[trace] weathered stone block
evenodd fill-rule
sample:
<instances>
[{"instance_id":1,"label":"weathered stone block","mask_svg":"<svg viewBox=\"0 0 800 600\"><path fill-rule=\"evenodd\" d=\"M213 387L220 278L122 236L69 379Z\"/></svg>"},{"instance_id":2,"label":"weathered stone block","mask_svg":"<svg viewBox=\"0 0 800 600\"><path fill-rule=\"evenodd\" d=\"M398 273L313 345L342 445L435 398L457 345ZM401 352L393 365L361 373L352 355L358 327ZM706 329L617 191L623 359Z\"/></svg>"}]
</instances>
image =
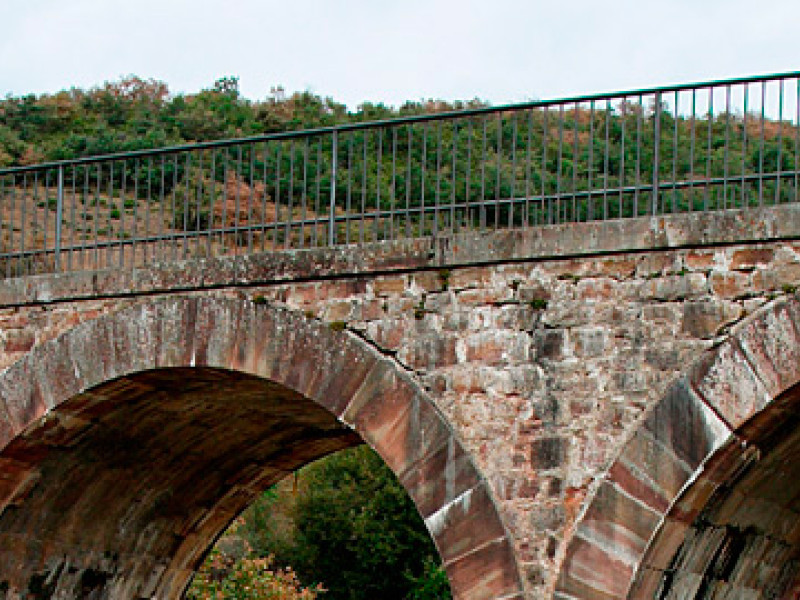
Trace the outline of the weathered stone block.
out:
<instances>
[{"instance_id":1,"label":"weathered stone block","mask_svg":"<svg viewBox=\"0 0 800 600\"><path fill-rule=\"evenodd\" d=\"M651 433L655 441L671 451L675 456L686 463L691 469L695 468L727 439L731 432L720 419L697 395L690 387L687 379L680 379L669 387L665 395L652 410L645 421L644 428Z\"/></svg>"},{"instance_id":2,"label":"weathered stone block","mask_svg":"<svg viewBox=\"0 0 800 600\"><path fill-rule=\"evenodd\" d=\"M692 251L688 251L683 257L685 266L691 270L709 270L715 266L716 262L717 252L713 250L696 250Z\"/></svg>"},{"instance_id":3,"label":"weathered stone block","mask_svg":"<svg viewBox=\"0 0 800 600\"><path fill-rule=\"evenodd\" d=\"M640 285L640 298L645 299L651 299L671 301L695 297L705 294L708 290L708 281L703 273L688 273L684 275L673 275L646 280Z\"/></svg>"},{"instance_id":4,"label":"weathered stone block","mask_svg":"<svg viewBox=\"0 0 800 600\"><path fill-rule=\"evenodd\" d=\"M531 465L534 471L547 470L562 467L566 460L569 443L567 439L555 436L553 437L545 437L531 441Z\"/></svg>"},{"instance_id":5,"label":"weathered stone block","mask_svg":"<svg viewBox=\"0 0 800 600\"><path fill-rule=\"evenodd\" d=\"M767 390L748 362L733 344L726 344L717 351L705 353L693 367L690 376L690 382L699 395L724 418L732 429L738 428L742 423L769 403L771 398Z\"/></svg>"},{"instance_id":6,"label":"weathered stone block","mask_svg":"<svg viewBox=\"0 0 800 600\"><path fill-rule=\"evenodd\" d=\"M486 364L496 364L502 362L516 362L525 361L529 358L530 338L525 334L506 331L495 331L491 332L482 332L469 335L465 341L465 361Z\"/></svg>"},{"instance_id":7,"label":"weathered stone block","mask_svg":"<svg viewBox=\"0 0 800 600\"><path fill-rule=\"evenodd\" d=\"M461 594L455 596L460 600L481 600L488 599L523 600L524 596L518 575L515 573L517 569L512 548L506 540L490 542L472 552L445 564L445 569L453 588L466 590Z\"/></svg>"},{"instance_id":8,"label":"weathered stone block","mask_svg":"<svg viewBox=\"0 0 800 600\"><path fill-rule=\"evenodd\" d=\"M736 270L744 270L753 269L758 266L765 266L771 263L774 258L774 249L770 248L748 248L734 251L730 261L730 268Z\"/></svg>"},{"instance_id":9,"label":"weathered stone block","mask_svg":"<svg viewBox=\"0 0 800 600\"><path fill-rule=\"evenodd\" d=\"M408 470L397 476L414 500L418 510L424 519L428 517L480 483L480 477L465 450L451 438L447 438L443 445L411 465Z\"/></svg>"},{"instance_id":10,"label":"weathered stone block","mask_svg":"<svg viewBox=\"0 0 800 600\"><path fill-rule=\"evenodd\" d=\"M566 351L567 335L565 330L551 329L534 332L534 345L537 359L559 360L564 357Z\"/></svg>"},{"instance_id":11,"label":"weathered stone block","mask_svg":"<svg viewBox=\"0 0 800 600\"><path fill-rule=\"evenodd\" d=\"M688 301L683 306L683 330L691 336L699 338L706 338L715 336L723 326L733 323L740 318L743 312L742 307L737 303L719 300L708 300L706 301Z\"/></svg>"},{"instance_id":12,"label":"weathered stone block","mask_svg":"<svg viewBox=\"0 0 800 600\"><path fill-rule=\"evenodd\" d=\"M407 340L400 348L397 354L398 359L404 364L415 370L429 370L456 364L458 362L456 350L457 339L451 336L435 337L431 335L415 339Z\"/></svg>"},{"instance_id":13,"label":"weathered stone block","mask_svg":"<svg viewBox=\"0 0 800 600\"><path fill-rule=\"evenodd\" d=\"M35 332L30 329L10 329L5 332L4 341L4 350L7 352L26 352L35 344Z\"/></svg>"},{"instance_id":14,"label":"weathered stone block","mask_svg":"<svg viewBox=\"0 0 800 600\"><path fill-rule=\"evenodd\" d=\"M375 278L371 285L373 293L377 296L385 296L402 293L407 288L407 280L405 276L387 276Z\"/></svg>"},{"instance_id":15,"label":"weathered stone block","mask_svg":"<svg viewBox=\"0 0 800 600\"><path fill-rule=\"evenodd\" d=\"M601 356L606 352L606 330L598 327L596 328L585 328L577 329L572 337L574 349L576 356L587 358Z\"/></svg>"},{"instance_id":16,"label":"weathered stone block","mask_svg":"<svg viewBox=\"0 0 800 600\"><path fill-rule=\"evenodd\" d=\"M713 271L709 276L709 284L712 292L718 296L725 298L734 298L747 296L750 292L750 277L747 273Z\"/></svg>"}]
</instances>

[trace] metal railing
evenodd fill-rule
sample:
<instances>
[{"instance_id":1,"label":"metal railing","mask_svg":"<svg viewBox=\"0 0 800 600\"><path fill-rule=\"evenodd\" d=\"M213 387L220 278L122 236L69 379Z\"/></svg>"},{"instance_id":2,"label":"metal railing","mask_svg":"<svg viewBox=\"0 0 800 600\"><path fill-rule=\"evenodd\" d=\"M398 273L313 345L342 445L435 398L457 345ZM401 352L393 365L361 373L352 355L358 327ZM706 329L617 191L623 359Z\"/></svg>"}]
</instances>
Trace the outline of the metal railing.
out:
<instances>
[{"instance_id":1,"label":"metal railing","mask_svg":"<svg viewBox=\"0 0 800 600\"><path fill-rule=\"evenodd\" d=\"M597 220L797 202L800 149L800 72L475 109L58 162L26 167L0 169L0 275L11 277L46 272L136 266L179 259L437 235L443 232Z\"/></svg>"}]
</instances>

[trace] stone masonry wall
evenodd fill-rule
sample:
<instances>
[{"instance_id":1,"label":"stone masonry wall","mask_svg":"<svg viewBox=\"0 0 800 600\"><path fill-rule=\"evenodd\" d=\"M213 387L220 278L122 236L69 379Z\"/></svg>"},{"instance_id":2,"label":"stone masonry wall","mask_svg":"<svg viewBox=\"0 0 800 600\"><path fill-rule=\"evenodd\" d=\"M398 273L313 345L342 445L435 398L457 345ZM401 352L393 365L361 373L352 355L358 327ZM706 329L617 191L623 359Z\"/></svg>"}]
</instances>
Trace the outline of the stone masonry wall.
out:
<instances>
[{"instance_id":1,"label":"stone masonry wall","mask_svg":"<svg viewBox=\"0 0 800 600\"><path fill-rule=\"evenodd\" d=\"M437 402L489 480L503 518L515 542L518 560L531 598L549 597L572 529L593 488L647 408L659 399L670 382L702 351L720 342L732 325L777 296L794 293L800 281L800 243L794 238L714 245L713 241L686 247L588 253L564 251L546 256L516 256L433 265L420 261L372 270L358 269L297 281L239 279L204 289L192 285L190 268L175 276L177 292L154 289L153 293L242 295L255 301L286 305L333 327L350 329L414 374ZM4 299L6 308L0 308L0 368L5 368L35 345L62 333L81 322L152 298L109 283L103 300L86 293L67 277L55 291L50 281L46 294L28 288Z\"/></svg>"}]
</instances>

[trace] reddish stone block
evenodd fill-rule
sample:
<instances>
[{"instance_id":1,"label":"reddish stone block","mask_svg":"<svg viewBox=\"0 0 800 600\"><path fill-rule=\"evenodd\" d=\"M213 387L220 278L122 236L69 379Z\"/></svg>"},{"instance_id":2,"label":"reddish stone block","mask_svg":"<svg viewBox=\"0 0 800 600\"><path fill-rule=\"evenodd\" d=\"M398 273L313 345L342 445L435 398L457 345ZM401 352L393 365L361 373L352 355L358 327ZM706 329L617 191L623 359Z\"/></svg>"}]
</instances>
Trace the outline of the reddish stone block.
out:
<instances>
[{"instance_id":1,"label":"reddish stone block","mask_svg":"<svg viewBox=\"0 0 800 600\"><path fill-rule=\"evenodd\" d=\"M36 366L36 374L37 382L40 388L46 390L46 397L48 404L48 408L53 408L78 394L82 391L83 382L76 372L71 356L66 345L62 344L47 343L39 347L31 356L31 360Z\"/></svg>"},{"instance_id":2,"label":"reddish stone block","mask_svg":"<svg viewBox=\"0 0 800 600\"><path fill-rule=\"evenodd\" d=\"M692 473L687 470L685 463L673 454L669 449L656 442L648 432L639 430L626 445L621 455L611 468L608 475L609 480L615 483L628 494L660 513L665 513L676 496Z\"/></svg>"},{"instance_id":3,"label":"reddish stone block","mask_svg":"<svg viewBox=\"0 0 800 600\"><path fill-rule=\"evenodd\" d=\"M500 599L519 600L523 599L522 588L512 550L506 540L500 540L490 543L471 553L444 564L455 600L496 600Z\"/></svg>"},{"instance_id":4,"label":"reddish stone block","mask_svg":"<svg viewBox=\"0 0 800 600\"><path fill-rule=\"evenodd\" d=\"M608 551L594 543L589 538L575 537L570 544L557 581L554 598L558 599L587 598L594 600L618 600L625 597L634 569L624 561L608 553Z\"/></svg>"},{"instance_id":5,"label":"reddish stone block","mask_svg":"<svg viewBox=\"0 0 800 600\"><path fill-rule=\"evenodd\" d=\"M413 274L410 278L410 283L415 287L430 292L436 292L444 289L449 285L450 273L446 271L421 271Z\"/></svg>"},{"instance_id":6,"label":"reddish stone block","mask_svg":"<svg viewBox=\"0 0 800 600\"><path fill-rule=\"evenodd\" d=\"M488 284L491 280L492 273L491 269L483 267L470 267L466 268L453 269L450 273L449 278L449 285L450 289L458 290L470 288L482 287Z\"/></svg>"},{"instance_id":7,"label":"reddish stone block","mask_svg":"<svg viewBox=\"0 0 800 600\"><path fill-rule=\"evenodd\" d=\"M45 414L47 410L47 406L38 388L34 383L34 370L27 356L13 365L0 377L0 402L5 405L8 420L16 433L26 428L31 422Z\"/></svg>"},{"instance_id":8,"label":"reddish stone block","mask_svg":"<svg viewBox=\"0 0 800 600\"><path fill-rule=\"evenodd\" d=\"M450 433L435 408L405 379L389 368L385 362L381 362L372 370L362 386L358 389L341 417L343 421L350 424L381 456L395 473L404 473L411 465L427 455L433 449L441 446Z\"/></svg>"},{"instance_id":9,"label":"reddish stone block","mask_svg":"<svg viewBox=\"0 0 800 600\"><path fill-rule=\"evenodd\" d=\"M643 504L606 480L602 483L579 525L576 534L577 538L591 540L602 547L603 551L616 561L623 561L631 569L635 568L645 551L648 541L660 522L663 514Z\"/></svg>"},{"instance_id":10,"label":"reddish stone block","mask_svg":"<svg viewBox=\"0 0 800 600\"><path fill-rule=\"evenodd\" d=\"M750 292L750 278L747 274L736 272L724 272L714 271L709 276L709 283L713 294L725 298L735 298L745 296Z\"/></svg>"},{"instance_id":11,"label":"reddish stone block","mask_svg":"<svg viewBox=\"0 0 800 600\"><path fill-rule=\"evenodd\" d=\"M20 329L30 325L30 319L27 313L14 312L0 315L0 326L4 329Z\"/></svg>"},{"instance_id":12,"label":"reddish stone block","mask_svg":"<svg viewBox=\"0 0 800 600\"><path fill-rule=\"evenodd\" d=\"M194 366L205 366L231 368L236 358L237 335L239 330L241 315L244 310L252 310L253 304L245 300L223 302L212 297L197 298L197 309L192 344Z\"/></svg>"},{"instance_id":13,"label":"reddish stone block","mask_svg":"<svg viewBox=\"0 0 800 600\"><path fill-rule=\"evenodd\" d=\"M735 429L771 402L771 397L761 380L754 372L751 365L742 355L736 344L728 342L704 354L692 367L689 374L689 379L694 389L705 401L710 406L725 419L730 428Z\"/></svg>"},{"instance_id":14,"label":"reddish stone block","mask_svg":"<svg viewBox=\"0 0 800 600\"><path fill-rule=\"evenodd\" d=\"M290 315L288 311L268 305L252 305L244 308L240 317L238 332L231 368L271 380L282 380L285 376L286 367L289 363L296 330L293 321L284 315ZM285 327L281 327L278 322L285 319ZM194 346L192 333L190 347ZM191 355L189 359L190 365L192 360ZM191 331L195 330L193 325Z\"/></svg>"},{"instance_id":15,"label":"reddish stone block","mask_svg":"<svg viewBox=\"0 0 800 600\"><path fill-rule=\"evenodd\" d=\"M144 350L151 353L151 357L143 356L138 352L131 357L130 369L140 368L149 362L152 366L160 368L173 367L185 367L193 364L194 348L194 337L197 320L198 301L197 297L187 297L164 305L156 312L159 316L156 322L149 322L145 316L141 317L142 323L146 325L142 334L150 337L150 347ZM115 344L123 345L127 339L122 334L118 340L115 336ZM118 356L126 356L119 354L124 348L117 347ZM149 334L143 332L149 330Z\"/></svg>"},{"instance_id":16,"label":"reddish stone block","mask_svg":"<svg viewBox=\"0 0 800 600\"><path fill-rule=\"evenodd\" d=\"M25 352L31 349L35 342L35 332L29 329L12 329L5 332L5 339L4 348L6 352Z\"/></svg>"},{"instance_id":17,"label":"reddish stone block","mask_svg":"<svg viewBox=\"0 0 800 600\"><path fill-rule=\"evenodd\" d=\"M748 361L752 366L756 374L765 385L768 393L774 398L790 387L800 381L800 312L795 301L772 305L756 315L735 332L736 339Z\"/></svg>"},{"instance_id":18,"label":"reddish stone block","mask_svg":"<svg viewBox=\"0 0 800 600\"><path fill-rule=\"evenodd\" d=\"M339 345L340 351L327 365L331 368L321 372L322 376L313 387L308 387L308 396L337 416L341 414L360 388L365 385L374 370L382 368L378 357L365 352L361 349L355 348L353 343Z\"/></svg>"},{"instance_id":19,"label":"reddish stone block","mask_svg":"<svg viewBox=\"0 0 800 600\"><path fill-rule=\"evenodd\" d=\"M494 305L504 301L512 300L513 292L510 288L502 288L498 289L492 288L479 288L477 289L469 289L457 293L457 301L460 306L471 307L483 305Z\"/></svg>"},{"instance_id":20,"label":"reddish stone block","mask_svg":"<svg viewBox=\"0 0 800 600\"><path fill-rule=\"evenodd\" d=\"M399 474L398 478L414 501L420 514L426 518L462 494L480 483L479 475L462 445L450 436L445 444L413 464L403 473Z\"/></svg>"},{"instance_id":21,"label":"reddish stone block","mask_svg":"<svg viewBox=\"0 0 800 600\"><path fill-rule=\"evenodd\" d=\"M716 253L715 251L705 251L698 250L687 252L684 256L684 260L686 267L692 270L708 270L714 266Z\"/></svg>"},{"instance_id":22,"label":"reddish stone block","mask_svg":"<svg viewBox=\"0 0 800 600\"><path fill-rule=\"evenodd\" d=\"M714 450L727 440L731 432L720 419L697 395L691 388L687 380L683 378L671 385L662 400L653 408L644 423L644 428L649 431L655 441L671 451L675 456L686 463L689 468L694 469Z\"/></svg>"},{"instance_id":23,"label":"reddish stone block","mask_svg":"<svg viewBox=\"0 0 800 600\"><path fill-rule=\"evenodd\" d=\"M730 262L730 268L736 270L754 269L757 266L765 266L772 262L774 258L774 249L770 248L747 248L734 251Z\"/></svg>"},{"instance_id":24,"label":"reddish stone block","mask_svg":"<svg viewBox=\"0 0 800 600\"><path fill-rule=\"evenodd\" d=\"M607 300L617 295L614 281L607 278L593 278L579 281L577 285L577 297L582 300L597 300L595 301Z\"/></svg>"},{"instance_id":25,"label":"reddish stone block","mask_svg":"<svg viewBox=\"0 0 800 600\"><path fill-rule=\"evenodd\" d=\"M409 331L409 324L407 319L399 318L401 319L381 319L368 327L368 331L371 339L381 348L395 352L400 349L403 339Z\"/></svg>"},{"instance_id":26,"label":"reddish stone block","mask_svg":"<svg viewBox=\"0 0 800 600\"><path fill-rule=\"evenodd\" d=\"M466 491L428 517L425 522L438 548L444 564L454 561L490 542L504 539L505 530L494 509L493 501L485 483L479 485Z\"/></svg>"},{"instance_id":27,"label":"reddish stone block","mask_svg":"<svg viewBox=\"0 0 800 600\"><path fill-rule=\"evenodd\" d=\"M386 296L394 294L399 294L405 291L407 284L406 277L401 275L394 276L385 276L376 278L372 281L371 285L373 293L377 296Z\"/></svg>"},{"instance_id":28,"label":"reddish stone block","mask_svg":"<svg viewBox=\"0 0 800 600\"><path fill-rule=\"evenodd\" d=\"M599 261L597 265L598 272L602 275L621 279L631 277L635 272L636 266L636 262L633 258L627 257L616 257Z\"/></svg>"},{"instance_id":29,"label":"reddish stone block","mask_svg":"<svg viewBox=\"0 0 800 600\"><path fill-rule=\"evenodd\" d=\"M457 360L456 348L457 340L454 336L448 335L442 336L422 335L418 338L409 340L408 344L401 348L397 357L405 364L415 370L431 370L456 364Z\"/></svg>"}]
</instances>

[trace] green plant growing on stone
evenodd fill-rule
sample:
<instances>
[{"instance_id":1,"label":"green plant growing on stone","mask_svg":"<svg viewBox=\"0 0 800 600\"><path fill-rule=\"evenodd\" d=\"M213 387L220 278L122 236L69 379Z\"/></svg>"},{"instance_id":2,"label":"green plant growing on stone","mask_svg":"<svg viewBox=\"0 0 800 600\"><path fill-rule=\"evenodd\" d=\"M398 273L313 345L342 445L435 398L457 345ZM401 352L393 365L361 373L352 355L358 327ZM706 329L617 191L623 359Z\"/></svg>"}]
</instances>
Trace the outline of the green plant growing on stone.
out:
<instances>
[{"instance_id":1,"label":"green plant growing on stone","mask_svg":"<svg viewBox=\"0 0 800 600\"><path fill-rule=\"evenodd\" d=\"M414 318L417 320L422 320L427 312L424 306L425 298L423 297L420 301L414 308Z\"/></svg>"},{"instance_id":2,"label":"green plant growing on stone","mask_svg":"<svg viewBox=\"0 0 800 600\"><path fill-rule=\"evenodd\" d=\"M786 294L794 294L797 290L797 286L792 284L784 284L781 289Z\"/></svg>"},{"instance_id":3,"label":"green plant growing on stone","mask_svg":"<svg viewBox=\"0 0 800 600\"><path fill-rule=\"evenodd\" d=\"M252 299L253 304L258 305L263 305L267 304L267 299L262 295L254 295Z\"/></svg>"},{"instance_id":4,"label":"green plant growing on stone","mask_svg":"<svg viewBox=\"0 0 800 600\"><path fill-rule=\"evenodd\" d=\"M548 304L547 300L543 298L535 297L529 303L531 307L535 310L544 310L547 308Z\"/></svg>"},{"instance_id":5,"label":"green plant growing on stone","mask_svg":"<svg viewBox=\"0 0 800 600\"><path fill-rule=\"evenodd\" d=\"M449 269L441 269L439 272L439 278L441 283L441 287L443 291L447 291L449 288L451 272Z\"/></svg>"},{"instance_id":6,"label":"green plant growing on stone","mask_svg":"<svg viewBox=\"0 0 800 600\"><path fill-rule=\"evenodd\" d=\"M338 320L336 321L331 321L328 325L331 330L335 332L340 332L346 329L347 323L344 321Z\"/></svg>"},{"instance_id":7,"label":"green plant growing on stone","mask_svg":"<svg viewBox=\"0 0 800 600\"><path fill-rule=\"evenodd\" d=\"M565 281L569 281L573 283L578 283L581 279L582 278L578 275L570 273L566 273L558 276L558 279L561 280Z\"/></svg>"}]
</instances>

